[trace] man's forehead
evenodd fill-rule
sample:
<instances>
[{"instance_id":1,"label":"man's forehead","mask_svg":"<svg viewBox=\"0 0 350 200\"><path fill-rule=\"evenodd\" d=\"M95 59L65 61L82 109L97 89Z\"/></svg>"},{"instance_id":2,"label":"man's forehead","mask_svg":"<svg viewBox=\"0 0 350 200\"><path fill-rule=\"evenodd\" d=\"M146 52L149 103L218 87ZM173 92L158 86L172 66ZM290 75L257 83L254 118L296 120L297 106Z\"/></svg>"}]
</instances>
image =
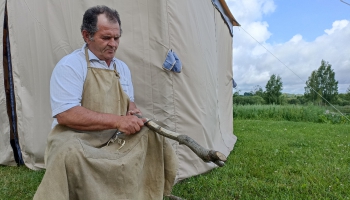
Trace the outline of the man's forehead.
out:
<instances>
[{"instance_id":1,"label":"man's forehead","mask_svg":"<svg viewBox=\"0 0 350 200\"><path fill-rule=\"evenodd\" d=\"M105 13L103 13L97 16L97 25L102 24L117 24L119 28L119 24L117 20L112 20L108 19Z\"/></svg>"},{"instance_id":2,"label":"man's forehead","mask_svg":"<svg viewBox=\"0 0 350 200\"><path fill-rule=\"evenodd\" d=\"M105 16L101 16L102 14L98 16L97 27L98 27L98 31L97 32L101 33L99 34L108 35L120 35L120 30L119 23L117 22L109 21Z\"/></svg>"}]
</instances>

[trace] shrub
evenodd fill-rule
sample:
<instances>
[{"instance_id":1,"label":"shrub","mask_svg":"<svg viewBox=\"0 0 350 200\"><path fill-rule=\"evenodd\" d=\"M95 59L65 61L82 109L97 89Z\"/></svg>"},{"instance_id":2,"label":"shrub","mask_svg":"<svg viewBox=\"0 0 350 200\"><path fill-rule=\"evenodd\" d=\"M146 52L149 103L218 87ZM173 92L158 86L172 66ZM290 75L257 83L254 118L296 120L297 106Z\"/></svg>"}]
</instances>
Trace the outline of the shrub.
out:
<instances>
[{"instance_id":1,"label":"shrub","mask_svg":"<svg viewBox=\"0 0 350 200\"><path fill-rule=\"evenodd\" d=\"M288 104L294 104L295 105L300 104L300 100L298 99L292 98L294 99L289 99L288 102Z\"/></svg>"},{"instance_id":2,"label":"shrub","mask_svg":"<svg viewBox=\"0 0 350 200\"><path fill-rule=\"evenodd\" d=\"M336 112L327 110L327 107L323 107L311 105L306 106L294 105L287 105L283 106L279 105L233 105L233 115L234 119L243 119L266 120L273 120L280 121L284 120L289 121L296 121L321 123L340 124L350 124L349 120L350 116L344 116Z\"/></svg>"},{"instance_id":3,"label":"shrub","mask_svg":"<svg viewBox=\"0 0 350 200\"><path fill-rule=\"evenodd\" d=\"M233 103L239 105L257 105L264 104L265 102L263 98L259 96L234 96L233 99Z\"/></svg>"}]
</instances>

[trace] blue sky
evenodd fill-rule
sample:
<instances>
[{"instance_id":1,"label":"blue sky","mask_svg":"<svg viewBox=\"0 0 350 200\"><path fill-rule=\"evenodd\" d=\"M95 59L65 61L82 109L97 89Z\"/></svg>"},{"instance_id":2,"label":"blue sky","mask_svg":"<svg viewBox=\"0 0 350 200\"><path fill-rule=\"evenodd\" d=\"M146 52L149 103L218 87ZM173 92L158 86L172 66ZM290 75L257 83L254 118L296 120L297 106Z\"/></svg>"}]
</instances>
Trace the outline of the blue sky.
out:
<instances>
[{"instance_id":1,"label":"blue sky","mask_svg":"<svg viewBox=\"0 0 350 200\"><path fill-rule=\"evenodd\" d=\"M225 0L236 19L242 26L234 28L233 57L233 64L234 78L238 85L236 91L247 92L252 91L256 85L260 85L264 89L267 82L272 74L281 76L284 87L283 92L299 94L304 94L305 83L313 70L316 70L320 65L322 59L330 63L336 75L338 82L339 93L345 93L350 86L350 6L338 0L234 0ZM258 40L264 47L257 43L251 36ZM264 49L267 48L273 55ZM350 0L343 0L349 3ZM275 56L280 60L278 61Z\"/></svg>"},{"instance_id":2,"label":"blue sky","mask_svg":"<svg viewBox=\"0 0 350 200\"><path fill-rule=\"evenodd\" d=\"M350 7L339 0L275 0L276 8L274 12L262 18L267 21L269 25L269 30L272 34L268 41L269 42L286 42L297 33L301 34L306 41L311 41L323 34L325 29L328 29L331 24L336 20L349 19L350 15ZM287 22L288 24L283 26L283 32L281 29L281 25Z\"/></svg>"}]
</instances>

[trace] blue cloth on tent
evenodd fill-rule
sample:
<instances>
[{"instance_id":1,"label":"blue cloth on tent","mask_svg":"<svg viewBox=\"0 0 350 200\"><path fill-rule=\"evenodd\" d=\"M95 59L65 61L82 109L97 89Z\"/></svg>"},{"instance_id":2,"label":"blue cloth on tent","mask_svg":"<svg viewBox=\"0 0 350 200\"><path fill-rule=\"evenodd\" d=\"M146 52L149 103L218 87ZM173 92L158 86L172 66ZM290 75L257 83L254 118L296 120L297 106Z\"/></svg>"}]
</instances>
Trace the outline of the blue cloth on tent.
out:
<instances>
[{"instance_id":1,"label":"blue cloth on tent","mask_svg":"<svg viewBox=\"0 0 350 200\"><path fill-rule=\"evenodd\" d=\"M212 3L216 9L220 12L221 15L228 27L230 32L231 36L233 36L233 25L231 21L227 15L226 15L224 10L219 0L212 0Z\"/></svg>"},{"instance_id":2,"label":"blue cloth on tent","mask_svg":"<svg viewBox=\"0 0 350 200\"><path fill-rule=\"evenodd\" d=\"M232 79L233 87L234 88L236 88L237 84L234 80L235 79Z\"/></svg>"},{"instance_id":3,"label":"blue cloth on tent","mask_svg":"<svg viewBox=\"0 0 350 200\"><path fill-rule=\"evenodd\" d=\"M179 58L175 52L173 50L173 54L175 58L175 62L176 61L174 66L172 70L173 71L177 73L180 73L182 69L182 64Z\"/></svg>"},{"instance_id":4,"label":"blue cloth on tent","mask_svg":"<svg viewBox=\"0 0 350 200\"><path fill-rule=\"evenodd\" d=\"M163 69L170 71L177 72L175 73L180 73L182 69L182 65L181 61L176 53L171 49L170 49L167 54L166 58L163 64Z\"/></svg>"}]
</instances>

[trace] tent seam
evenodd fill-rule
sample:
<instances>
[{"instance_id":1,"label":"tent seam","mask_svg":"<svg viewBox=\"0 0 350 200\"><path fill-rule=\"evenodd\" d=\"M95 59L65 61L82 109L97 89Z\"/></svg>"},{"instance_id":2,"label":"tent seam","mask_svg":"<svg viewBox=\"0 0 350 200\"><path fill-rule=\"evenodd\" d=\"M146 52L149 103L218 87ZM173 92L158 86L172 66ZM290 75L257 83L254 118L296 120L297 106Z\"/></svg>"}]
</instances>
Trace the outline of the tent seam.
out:
<instances>
[{"instance_id":1,"label":"tent seam","mask_svg":"<svg viewBox=\"0 0 350 200\"><path fill-rule=\"evenodd\" d=\"M176 133L177 129L177 123L175 119L176 107L175 101L174 84L173 74L171 72L170 75L172 83L172 89L173 111L172 117L174 120L174 130ZM168 4L169 0L166 0L166 12L167 16L168 34L168 39L169 49L167 50L171 49L171 42L170 29L169 12L168 10L169 8ZM176 145L176 149L175 152L177 156L179 155L178 148L179 145ZM177 169L176 176L176 177L180 177L179 169L178 171Z\"/></svg>"},{"instance_id":2,"label":"tent seam","mask_svg":"<svg viewBox=\"0 0 350 200\"><path fill-rule=\"evenodd\" d=\"M219 107L218 90L219 80L218 73L216 73L216 78L217 82L216 87L216 98L218 114L217 113L218 121L218 126L221 138L222 143L224 144L227 149L229 149L229 148L226 144L223 138L223 133L221 129L221 120L220 116ZM216 22L217 16L217 12L215 6L213 6L214 14L215 33L216 47L216 58L218 63L218 43L217 26L217 20ZM218 72L218 67L221 67L217 65L216 72Z\"/></svg>"},{"instance_id":3,"label":"tent seam","mask_svg":"<svg viewBox=\"0 0 350 200\"><path fill-rule=\"evenodd\" d=\"M148 65L151 75L152 78L152 71L151 64L150 59L151 61L150 55L152 54L148 54ZM155 116L155 110L154 106L155 107L154 103L152 103L152 114L154 118ZM154 91L152 86L151 88L152 88L151 90L152 96L151 94L151 99L152 101L150 102L153 102ZM150 38L148 38L148 48L150 49L151 44L150 43ZM149 14L149 8L147 13L148 22L149 24L149 18L150 20ZM150 26L146 26L148 27L148 33L150 33ZM147 0L147 7L150 8L148 7L149 5L149 1ZM150 84L152 85L152 83ZM146 105L145 107L147 107Z\"/></svg>"},{"instance_id":4,"label":"tent seam","mask_svg":"<svg viewBox=\"0 0 350 200\"><path fill-rule=\"evenodd\" d=\"M168 8L169 8L168 4L169 0L167 0L166 3L167 20L168 28L168 42L170 50L171 48L171 41L170 28L169 13ZM173 119L175 116L176 111L175 107L176 109L175 101L174 84L174 80L173 75L174 74L170 73L170 77L172 82L172 93L173 99L172 97L173 103ZM175 133L177 129L177 124L174 119L174 123Z\"/></svg>"}]
</instances>

